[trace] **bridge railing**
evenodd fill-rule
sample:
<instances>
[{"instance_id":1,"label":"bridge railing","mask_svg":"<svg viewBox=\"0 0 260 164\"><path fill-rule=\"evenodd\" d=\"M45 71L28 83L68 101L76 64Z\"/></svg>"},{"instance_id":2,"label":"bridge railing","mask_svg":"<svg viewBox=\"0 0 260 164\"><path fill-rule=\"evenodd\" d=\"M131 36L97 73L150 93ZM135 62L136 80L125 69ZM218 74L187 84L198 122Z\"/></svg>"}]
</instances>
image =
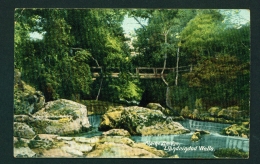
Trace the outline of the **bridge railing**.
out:
<instances>
[{"instance_id":1,"label":"bridge railing","mask_svg":"<svg viewBox=\"0 0 260 164\"><path fill-rule=\"evenodd\" d=\"M135 75L136 75L142 78L160 78L161 76L162 71L164 68L163 76L167 76L169 73L176 72L191 72L192 70L192 66L181 66L177 68L172 68L154 67L136 67L135 70ZM95 77L101 76L100 75L102 68L103 67L91 67L92 75ZM113 77L118 77L119 71L116 70L120 70L118 68L114 68L110 70L112 71L111 75ZM113 72L114 71L116 72Z\"/></svg>"}]
</instances>

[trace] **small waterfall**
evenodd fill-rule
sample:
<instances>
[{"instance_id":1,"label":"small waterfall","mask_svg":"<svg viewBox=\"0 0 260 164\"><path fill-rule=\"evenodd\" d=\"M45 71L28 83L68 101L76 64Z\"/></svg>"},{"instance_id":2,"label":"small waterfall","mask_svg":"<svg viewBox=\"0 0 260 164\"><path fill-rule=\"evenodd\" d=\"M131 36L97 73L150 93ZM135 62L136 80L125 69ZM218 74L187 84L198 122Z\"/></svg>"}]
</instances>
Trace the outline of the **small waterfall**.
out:
<instances>
[{"instance_id":1,"label":"small waterfall","mask_svg":"<svg viewBox=\"0 0 260 164\"><path fill-rule=\"evenodd\" d=\"M244 150L245 151L249 151L249 141L248 139L233 137L227 137L226 140L226 148L232 148L236 149L235 148Z\"/></svg>"},{"instance_id":2,"label":"small waterfall","mask_svg":"<svg viewBox=\"0 0 260 164\"><path fill-rule=\"evenodd\" d=\"M167 86L166 93L166 103L167 107L170 107L168 108L173 109L173 104L174 106L172 99L171 100L172 92L172 87Z\"/></svg>"},{"instance_id":3,"label":"small waterfall","mask_svg":"<svg viewBox=\"0 0 260 164\"><path fill-rule=\"evenodd\" d=\"M101 121L101 116L103 115L91 115L87 117L89 118L88 119L91 126L92 127L90 131L86 132L88 133L83 136L88 137L98 136L102 134L102 132L98 131L98 128Z\"/></svg>"},{"instance_id":4,"label":"small waterfall","mask_svg":"<svg viewBox=\"0 0 260 164\"><path fill-rule=\"evenodd\" d=\"M98 127L101 121L101 116L103 115L91 115L89 116L88 117L89 122L91 126L91 127L95 128L99 128Z\"/></svg>"},{"instance_id":5,"label":"small waterfall","mask_svg":"<svg viewBox=\"0 0 260 164\"><path fill-rule=\"evenodd\" d=\"M223 129L231 125L227 124L211 122L207 122L191 120L186 120L184 121L180 121L181 124L186 128L192 131L193 131L197 130L195 129L206 130L210 132L214 132L217 133L221 131Z\"/></svg>"}]
</instances>

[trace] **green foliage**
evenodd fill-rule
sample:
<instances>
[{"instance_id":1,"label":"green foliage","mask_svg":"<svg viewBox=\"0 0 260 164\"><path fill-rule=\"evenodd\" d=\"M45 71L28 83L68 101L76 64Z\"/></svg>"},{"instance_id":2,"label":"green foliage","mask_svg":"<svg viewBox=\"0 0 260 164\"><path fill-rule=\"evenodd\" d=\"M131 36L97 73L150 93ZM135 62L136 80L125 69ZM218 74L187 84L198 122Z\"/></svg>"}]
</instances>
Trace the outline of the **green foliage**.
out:
<instances>
[{"instance_id":1,"label":"green foliage","mask_svg":"<svg viewBox=\"0 0 260 164\"><path fill-rule=\"evenodd\" d=\"M222 15L218 12L214 10L211 10L207 11L203 10L202 12L198 12L198 13L195 18L190 21L181 33L181 45L185 50L186 48L189 52L193 52L196 54L200 53L209 56L213 55L212 52L214 50L210 49L215 46L219 43L220 39L218 36L219 32L223 31L223 26L220 24L223 19Z\"/></svg>"},{"instance_id":2,"label":"green foliage","mask_svg":"<svg viewBox=\"0 0 260 164\"><path fill-rule=\"evenodd\" d=\"M142 13L148 13L150 14L145 14L148 19L148 25L143 28L137 29L136 32L137 40L133 44L135 49L141 54L133 58L133 64L141 66L162 67L165 58L165 54L170 57L167 58L167 67L171 67L175 66L176 61L175 56L176 56L177 44L179 41L179 34L182 28L186 25L189 20L193 18L195 14L195 10L184 10L180 9L176 10L169 10L166 9L162 10L142 10Z\"/></svg>"},{"instance_id":3,"label":"green foliage","mask_svg":"<svg viewBox=\"0 0 260 164\"><path fill-rule=\"evenodd\" d=\"M141 95L142 91L138 86L139 84L138 80L132 79L131 75L123 73L120 73L118 78L117 80L113 80L112 83L110 83L108 87L114 95L113 96L113 101L123 100L127 100L129 101L133 100L137 100L137 101L141 99Z\"/></svg>"},{"instance_id":4,"label":"green foliage","mask_svg":"<svg viewBox=\"0 0 260 164\"><path fill-rule=\"evenodd\" d=\"M199 110L203 109L202 99L196 99L195 104L195 108Z\"/></svg>"},{"instance_id":5,"label":"green foliage","mask_svg":"<svg viewBox=\"0 0 260 164\"><path fill-rule=\"evenodd\" d=\"M219 10L191 10L181 9L175 10L163 9L157 10L147 9L53 9L15 9L15 67L21 70L23 80L44 93L46 101L62 98L72 99L77 101L81 99L95 99L100 90L100 99L112 101L127 100L142 100L144 106L149 102L157 102L165 106L165 85L162 81L150 80L144 80L133 78L133 69L138 66L147 67L162 67L166 60L166 67L176 67L179 59L179 66L193 65L193 71L188 73L178 72L178 86L173 87L172 98L176 107L180 109L187 106L191 109L208 109L213 106L225 107L238 106L249 115L249 84L250 24L229 26L227 22L232 23L231 18L234 14L224 14ZM139 54L135 56L131 56L121 25L126 14L136 19L142 18L146 20L147 24L140 23L142 27L136 30L135 39L133 43L134 48ZM99 77L92 81L90 68L94 66L102 66ZM170 86L175 85L176 72L168 75L166 79ZM29 34L36 32L42 35L43 39L32 39ZM111 75L116 71L120 77L114 79ZM179 57L175 54L179 49Z\"/></svg>"},{"instance_id":6,"label":"green foliage","mask_svg":"<svg viewBox=\"0 0 260 164\"><path fill-rule=\"evenodd\" d=\"M120 26L123 19L124 10L89 10L45 9L17 9L15 15L16 22L15 31L15 64L16 68L21 68L23 79L42 91L43 91L47 101L59 98L77 99L85 97L90 94L92 79L89 65L96 66L96 62L90 62L92 58L97 60L98 63L102 65L109 60L110 64L119 59L117 57L112 59L106 59L107 54L122 57L126 49L124 49L122 28ZM37 32L43 34L43 39L33 39L29 38L29 32Z\"/></svg>"},{"instance_id":7,"label":"green foliage","mask_svg":"<svg viewBox=\"0 0 260 164\"><path fill-rule=\"evenodd\" d=\"M234 85L238 85L244 88L249 85L249 81L241 79L244 76L248 76L249 71L247 63L243 64L234 56L222 55L218 55L218 56L210 58L201 62L194 68L193 72L187 73L182 76L189 81L189 86L194 88L197 90L198 96L202 98L202 100L206 107L222 105L220 106L225 107L236 105L243 106L242 102L241 102L239 97L241 93L237 92L242 90L238 87L234 88ZM249 99L249 97L246 97L248 90L245 90L243 95L245 99ZM239 83L237 82L239 79Z\"/></svg>"},{"instance_id":8,"label":"green foliage","mask_svg":"<svg viewBox=\"0 0 260 164\"><path fill-rule=\"evenodd\" d=\"M237 149L225 148L222 148L218 149L214 151L214 155L221 158L249 158L249 153L247 152L242 151L244 150Z\"/></svg>"}]
</instances>

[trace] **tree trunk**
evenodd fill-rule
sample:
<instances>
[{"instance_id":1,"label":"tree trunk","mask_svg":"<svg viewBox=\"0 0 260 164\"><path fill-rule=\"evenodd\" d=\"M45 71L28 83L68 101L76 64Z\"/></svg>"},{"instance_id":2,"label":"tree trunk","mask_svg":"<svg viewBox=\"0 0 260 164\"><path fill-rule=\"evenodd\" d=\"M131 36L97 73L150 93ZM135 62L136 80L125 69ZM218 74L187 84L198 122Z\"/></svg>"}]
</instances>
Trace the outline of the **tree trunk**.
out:
<instances>
[{"instance_id":1,"label":"tree trunk","mask_svg":"<svg viewBox=\"0 0 260 164\"><path fill-rule=\"evenodd\" d=\"M103 76L100 83L100 85L97 96L96 97L97 102L98 101L101 90L102 86L103 78Z\"/></svg>"},{"instance_id":2,"label":"tree trunk","mask_svg":"<svg viewBox=\"0 0 260 164\"><path fill-rule=\"evenodd\" d=\"M178 83L178 72L180 71L178 71L179 57L179 46L177 50L177 55L176 68L176 73L175 84L177 87Z\"/></svg>"},{"instance_id":3,"label":"tree trunk","mask_svg":"<svg viewBox=\"0 0 260 164\"><path fill-rule=\"evenodd\" d=\"M161 77L163 81L166 85L167 87L168 85L168 84L163 75L164 71L166 67L167 58L167 54L165 52L164 58L164 62L163 69L161 73ZM164 34L165 38L165 43L167 43L167 36L168 32L167 32Z\"/></svg>"}]
</instances>

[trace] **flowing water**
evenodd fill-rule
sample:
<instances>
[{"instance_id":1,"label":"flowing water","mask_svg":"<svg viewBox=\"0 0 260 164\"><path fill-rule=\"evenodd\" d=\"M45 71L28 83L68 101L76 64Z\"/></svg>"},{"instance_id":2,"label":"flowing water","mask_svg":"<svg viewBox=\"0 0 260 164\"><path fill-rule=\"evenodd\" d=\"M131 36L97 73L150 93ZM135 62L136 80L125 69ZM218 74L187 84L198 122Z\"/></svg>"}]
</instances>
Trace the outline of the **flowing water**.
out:
<instances>
[{"instance_id":1,"label":"flowing water","mask_svg":"<svg viewBox=\"0 0 260 164\"><path fill-rule=\"evenodd\" d=\"M171 155L177 154L180 158L214 158L213 153L215 149L222 148L236 148L241 149L247 152L249 151L249 140L244 138L233 136L225 136L219 134L223 128L228 127L229 124L216 123L212 122L206 122L190 120L180 121L183 126L191 131L190 133L177 135L172 135L150 136L133 136L130 138L136 142L141 142L156 148L160 150L164 150ZM91 137L96 136L100 136L103 132L98 131L98 127L101 120L101 115L93 115L88 117L89 121L92 126L92 130L85 133L80 134L80 136ZM202 135L202 137L199 141L195 142L191 142L191 137L196 129L209 131L211 133L209 134Z\"/></svg>"},{"instance_id":2,"label":"flowing water","mask_svg":"<svg viewBox=\"0 0 260 164\"><path fill-rule=\"evenodd\" d=\"M151 136L132 136L132 139L136 142L142 142L154 147L160 150L166 150L169 154L173 155L177 155L181 158L214 158L213 154L215 149L222 148L236 148L241 149L247 152L249 151L249 140L244 138L232 136L228 136L220 135L219 132L224 128L230 126L227 124L216 123L210 122L206 122L190 120L187 120L179 122L187 129L191 130L191 132L187 134L173 135ZM203 136L199 141L195 142L191 141L191 137L196 129L205 130L210 131L210 134L201 135Z\"/></svg>"}]
</instances>

